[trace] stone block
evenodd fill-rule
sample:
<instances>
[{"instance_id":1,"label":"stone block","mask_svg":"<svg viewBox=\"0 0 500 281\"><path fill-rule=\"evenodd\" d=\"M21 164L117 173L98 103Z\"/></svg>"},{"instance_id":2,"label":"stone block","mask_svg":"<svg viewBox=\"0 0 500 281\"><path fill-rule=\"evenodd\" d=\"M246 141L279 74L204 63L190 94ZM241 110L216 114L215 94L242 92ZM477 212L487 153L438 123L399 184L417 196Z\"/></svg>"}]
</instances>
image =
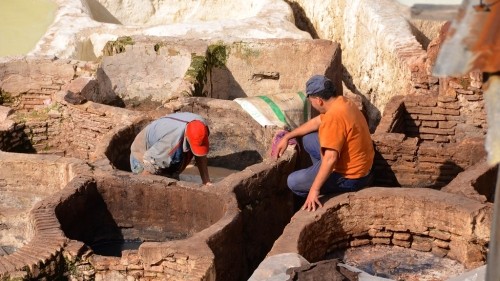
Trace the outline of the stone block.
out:
<instances>
[{"instance_id":1,"label":"stone block","mask_svg":"<svg viewBox=\"0 0 500 281\"><path fill-rule=\"evenodd\" d=\"M411 244L411 242L403 240L396 239L392 239L392 243L393 245L407 248L410 248Z\"/></svg>"},{"instance_id":2,"label":"stone block","mask_svg":"<svg viewBox=\"0 0 500 281\"><path fill-rule=\"evenodd\" d=\"M432 241L428 238L426 238L414 235L411 244L411 248L420 251L427 252L431 251L432 247Z\"/></svg>"},{"instance_id":3,"label":"stone block","mask_svg":"<svg viewBox=\"0 0 500 281\"><path fill-rule=\"evenodd\" d=\"M406 107L406 111L411 114L425 115L429 115L432 114L432 110L431 108L423 107Z\"/></svg>"},{"instance_id":4,"label":"stone block","mask_svg":"<svg viewBox=\"0 0 500 281\"><path fill-rule=\"evenodd\" d=\"M439 121L439 128L442 129L448 129L453 128L457 126L457 122L453 121Z\"/></svg>"},{"instance_id":5,"label":"stone block","mask_svg":"<svg viewBox=\"0 0 500 281\"><path fill-rule=\"evenodd\" d=\"M442 92L438 95L438 102L445 103L452 103L458 101L456 90L449 88Z\"/></svg>"},{"instance_id":6,"label":"stone block","mask_svg":"<svg viewBox=\"0 0 500 281\"><path fill-rule=\"evenodd\" d=\"M475 92L471 90L458 89L455 91L459 94L466 95L473 95Z\"/></svg>"},{"instance_id":7,"label":"stone block","mask_svg":"<svg viewBox=\"0 0 500 281\"><path fill-rule=\"evenodd\" d=\"M449 242L438 239L434 239L433 244L433 248L437 247L445 249L449 249Z\"/></svg>"},{"instance_id":8,"label":"stone block","mask_svg":"<svg viewBox=\"0 0 500 281\"><path fill-rule=\"evenodd\" d=\"M439 163L441 164L449 161L451 160L444 157L433 157L426 156L422 156L418 157L419 161L420 162L418 166L424 168L430 167L424 163L422 162L426 162L433 163L429 165L434 165L434 163Z\"/></svg>"},{"instance_id":9,"label":"stone block","mask_svg":"<svg viewBox=\"0 0 500 281\"><path fill-rule=\"evenodd\" d=\"M411 238L411 234L407 233L396 232L393 237L394 239L399 240L407 241L408 240Z\"/></svg>"},{"instance_id":10,"label":"stone block","mask_svg":"<svg viewBox=\"0 0 500 281\"><path fill-rule=\"evenodd\" d=\"M436 121L423 121L422 124L423 128L424 127L436 128L438 126L438 122Z\"/></svg>"},{"instance_id":11,"label":"stone block","mask_svg":"<svg viewBox=\"0 0 500 281\"><path fill-rule=\"evenodd\" d=\"M468 95L470 96L465 96L466 100L468 100L470 102L474 102L483 100L483 97L479 95Z\"/></svg>"},{"instance_id":12,"label":"stone block","mask_svg":"<svg viewBox=\"0 0 500 281\"><path fill-rule=\"evenodd\" d=\"M431 251L431 253L437 256L442 258L446 256L448 254L449 250L443 248L437 247L433 247Z\"/></svg>"},{"instance_id":13,"label":"stone block","mask_svg":"<svg viewBox=\"0 0 500 281\"><path fill-rule=\"evenodd\" d=\"M434 229L433 229L429 231L429 236L436 238L441 240L448 241L451 239L451 234L448 232L438 230Z\"/></svg>"},{"instance_id":14,"label":"stone block","mask_svg":"<svg viewBox=\"0 0 500 281\"><path fill-rule=\"evenodd\" d=\"M444 103L439 102L438 105L439 108L452 109L459 110L462 106L461 104L456 102Z\"/></svg>"},{"instance_id":15,"label":"stone block","mask_svg":"<svg viewBox=\"0 0 500 281\"><path fill-rule=\"evenodd\" d=\"M455 129L451 128L451 129L431 128L422 127L419 129L420 133L425 133L439 135L452 135L455 133Z\"/></svg>"},{"instance_id":16,"label":"stone block","mask_svg":"<svg viewBox=\"0 0 500 281\"><path fill-rule=\"evenodd\" d=\"M445 115L439 114L434 114L430 115L419 115L418 118L419 120L436 121L442 121L447 120L447 117Z\"/></svg>"},{"instance_id":17,"label":"stone block","mask_svg":"<svg viewBox=\"0 0 500 281\"><path fill-rule=\"evenodd\" d=\"M381 232L377 232L375 235L375 237L381 237L388 238L392 237L393 233L392 232L384 231L379 231Z\"/></svg>"},{"instance_id":18,"label":"stone block","mask_svg":"<svg viewBox=\"0 0 500 281\"><path fill-rule=\"evenodd\" d=\"M436 107L432 109L432 113L435 114L449 115L456 116L460 115L460 111L455 109L449 109Z\"/></svg>"},{"instance_id":19,"label":"stone block","mask_svg":"<svg viewBox=\"0 0 500 281\"><path fill-rule=\"evenodd\" d=\"M398 173L398 175L396 175L399 181L400 177L404 177L406 179L411 178L408 176L416 172L416 168L415 166L405 165L393 165L392 168L392 170Z\"/></svg>"},{"instance_id":20,"label":"stone block","mask_svg":"<svg viewBox=\"0 0 500 281\"><path fill-rule=\"evenodd\" d=\"M480 81L471 81L470 84L470 86L477 88L482 88L483 83Z\"/></svg>"},{"instance_id":21,"label":"stone block","mask_svg":"<svg viewBox=\"0 0 500 281\"><path fill-rule=\"evenodd\" d=\"M350 242L350 246L352 247L356 247L365 245L370 244L370 240L368 239L354 239L354 240Z\"/></svg>"},{"instance_id":22,"label":"stone block","mask_svg":"<svg viewBox=\"0 0 500 281\"><path fill-rule=\"evenodd\" d=\"M372 244L381 244L390 245L391 241L391 239L389 238L376 238L378 237L371 239Z\"/></svg>"},{"instance_id":23,"label":"stone block","mask_svg":"<svg viewBox=\"0 0 500 281\"><path fill-rule=\"evenodd\" d=\"M402 224L391 224L386 226L386 230L397 232L403 232L408 231L408 227Z\"/></svg>"}]
</instances>

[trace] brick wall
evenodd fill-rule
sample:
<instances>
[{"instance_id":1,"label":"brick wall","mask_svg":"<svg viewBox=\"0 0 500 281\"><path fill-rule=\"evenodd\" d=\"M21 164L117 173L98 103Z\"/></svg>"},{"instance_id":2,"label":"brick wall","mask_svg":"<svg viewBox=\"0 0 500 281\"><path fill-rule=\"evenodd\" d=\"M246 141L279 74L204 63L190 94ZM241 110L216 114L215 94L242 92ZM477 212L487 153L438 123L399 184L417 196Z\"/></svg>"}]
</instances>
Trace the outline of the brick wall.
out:
<instances>
[{"instance_id":1,"label":"brick wall","mask_svg":"<svg viewBox=\"0 0 500 281\"><path fill-rule=\"evenodd\" d=\"M484 141L487 127L481 80L481 73L471 73L469 77L440 79L440 83L447 83L443 86L436 87L432 90L419 88L412 95L394 97L389 103L382 119L373 137L376 149L376 157L374 165L375 176L375 184L381 185L419 187L441 187L447 184L460 172L481 160L485 156Z\"/></svg>"},{"instance_id":2,"label":"brick wall","mask_svg":"<svg viewBox=\"0 0 500 281\"><path fill-rule=\"evenodd\" d=\"M397 246L411 249L423 252L430 252L439 257L446 257L462 261L469 269L484 264L486 249L484 245L479 245L472 243L468 243L461 241L460 237L450 232L428 228L420 233L413 233L409 231L398 231L391 227L381 227L379 228L370 228L367 232L354 235L349 235L335 239L326 252L329 253L339 250L344 250L350 247L356 247L368 245L378 245ZM455 248L460 246L467 249L467 254ZM462 245L456 245L462 243Z\"/></svg>"},{"instance_id":3,"label":"brick wall","mask_svg":"<svg viewBox=\"0 0 500 281\"><path fill-rule=\"evenodd\" d=\"M73 80L78 77L92 77L96 70L98 63L72 60L60 60L33 58L21 58L23 59L11 60L6 62L0 63L0 104L10 107L18 111L29 111L43 107L51 102L54 94L58 92Z\"/></svg>"},{"instance_id":4,"label":"brick wall","mask_svg":"<svg viewBox=\"0 0 500 281\"><path fill-rule=\"evenodd\" d=\"M440 36L430 43L426 57L415 58L411 65L411 94L393 97L386 106L382 119L372 137L375 143L376 153L374 168L376 185L416 187L442 187L451 181L457 174L481 160L486 154L484 147L484 143L487 127L483 96L482 72L474 71L462 77L437 78L433 76L431 71L448 25L444 25Z\"/></svg>"},{"instance_id":5,"label":"brick wall","mask_svg":"<svg viewBox=\"0 0 500 281\"><path fill-rule=\"evenodd\" d=\"M99 157L105 157L99 154L99 146L105 145L109 134L123 127L127 127L137 118L141 118L142 114L119 108L89 102L76 106L68 104L63 101L59 101L43 108L27 112L17 112L10 116L0 130L0 150L7 151L42 153L47 153L93 161Z\"/></svg>"}]
</instances>

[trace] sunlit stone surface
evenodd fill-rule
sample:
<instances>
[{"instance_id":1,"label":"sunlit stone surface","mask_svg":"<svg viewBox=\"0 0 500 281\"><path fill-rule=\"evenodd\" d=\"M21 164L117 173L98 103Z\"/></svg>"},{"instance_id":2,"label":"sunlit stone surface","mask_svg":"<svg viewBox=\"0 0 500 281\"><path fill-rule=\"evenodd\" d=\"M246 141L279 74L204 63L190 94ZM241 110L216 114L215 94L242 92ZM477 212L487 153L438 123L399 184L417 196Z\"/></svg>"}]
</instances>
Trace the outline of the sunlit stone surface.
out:
<instances>
[{"instance_id":1,"label":"sunlit stone surface","mask_svg":"<svg viewBox=\"0 0 500 281\"><path fill-rule=\"evenodd\" d=\"M293 12L286 2L276 0L254 1L223 1L218 0L204 1L164 1L146 0L142 1L72 0L54 0L57 9L54 21L43 37L33 49L33 45L24 50L19 49L16 54L23 54L31 50L28 55L46 56L62 58L71 58L83 60L93 60L101 56L104 45L111 40L115 40L121 36L143 35L206 39L211 40L236 40L252 38L292 38L296 39L311 38L309 34L300 30L295 26ZM29 11L33 9L38 13L47 17L45 25L40 25L39 20L35 21L40 29L38 37L34 42L38 40L52 20L50 9L29 5L30 9L22 9ZM19 13L12 12L13 8L4 9L10 17ZM9 33L20 33L9 28ZM12 53L0 53L1 57ZM30 14L27 18L34 19ZM18 42L16 37L12 42ZM49 0L43 0L47 4Z\"/></svg>"},{"instance_id":2,"label":"sunlit stone surface","mask_svg":"<svg viewBox=\"0 0 500 281\"><path fill-rule=\"evenodd\" d=\"M36 44L44 34L49 26L54 20L55 13L57 6L52 0L2 0L0 3L0 17L1 21L0 28L0 56L22 55L30 51Z\"/></svg>"}]
</instances>

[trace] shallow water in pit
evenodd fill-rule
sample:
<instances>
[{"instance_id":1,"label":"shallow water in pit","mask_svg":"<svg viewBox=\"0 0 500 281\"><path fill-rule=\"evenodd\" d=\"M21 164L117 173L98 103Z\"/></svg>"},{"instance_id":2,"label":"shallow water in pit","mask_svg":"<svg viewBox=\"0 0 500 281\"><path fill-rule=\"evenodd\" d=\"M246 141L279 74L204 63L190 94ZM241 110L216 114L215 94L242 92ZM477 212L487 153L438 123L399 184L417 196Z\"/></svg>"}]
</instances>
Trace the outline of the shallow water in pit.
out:
<instances>
[{"instance_id":1,"label":"shallow water in pit","mask_svg":"<svg viewBox=\"0 0 500 281\"><path fill-rule=\"evenodd\" d=\"M21 55L28 53L35 45L45 33L47 29L54 19L57 6L55 2L50 0L0 0L0 18L2 23L0 25L0 56Z\"/></svg>"},{"instance_id":2,"label":"shallow water in pit","mask_svg":"<svg viewBox=\"0 0 500 281\"><path fill-rule=\"evenodd\" d=\"M239 172L238 170L234 170L225 168L209 166L208 169L209 174L212 184L220 181L224 178L232 174L232 173ZM198 183L202 183L201 178L199 174L198 168L194 165L190 164L186 168L179 176L180 180L185 181Z\"/></svg>"},{"instance_id":3,"label":"shallow water in pit","mask_svg":"<svg viewBox=\"0 0 500 281\"><path fill-rule=\"evenodd\" d=\"M446 280L452 277L462 274L467 271L464 266L458 262L447 258L440 258L428 252L422 252L410 249L394 246L374 245L376 246L366 246L350 248L342 252L333 253L327 258L337 258L348 264L375 276L401 281L437 281Z\"/></svg>"}]
</instances>

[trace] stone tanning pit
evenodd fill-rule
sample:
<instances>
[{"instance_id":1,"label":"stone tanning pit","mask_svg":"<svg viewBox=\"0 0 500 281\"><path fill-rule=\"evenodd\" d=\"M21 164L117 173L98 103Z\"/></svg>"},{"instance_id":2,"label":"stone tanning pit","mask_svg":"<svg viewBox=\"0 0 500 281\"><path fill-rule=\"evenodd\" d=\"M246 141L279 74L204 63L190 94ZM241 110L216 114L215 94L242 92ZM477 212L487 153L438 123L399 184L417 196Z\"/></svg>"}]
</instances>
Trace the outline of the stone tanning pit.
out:
<instances>
[{"instance_id":1,"label":"stone tanning pit","mask_svg":"<svg viewBox=\"0 0 500 281\"><path fill-rule=\"evenodd\" d=\"M208 156L209 172L213 173L212 182L218 182L229 174L241 171L248 167L261 162L269 156L269 151L272 138L277 128L266 128L261 126L237 104L233 101L217 100L205 98L187 98L175 105L175 111L191 112L199 114L207 120L210 131L210 150ZM121 170L130 171L129 157L131 144L138 133L147 123L143 125L133 125L117 132L112 138L105 151L106 155L113 166ZM198 182L202 181L193 167L188 167L188 171L181 174L181 179Z\"/></svg>"},{"instance_id":2,"label":"stone tanning pit","mask_svg":"<svg viewBox=\"0 0 500 281\"><path fill-rule=\"evenodd\" d=\"M88 245L96 254L106 256L122 256L120 248L125 242L162 242L182 239L186 239L207 228L222 218L227 208L221 198L215 194L199 189L178 187L171 182L167 187L164 183L146 183L130 179L124 175L117 177L106 177L100 178L95 182L88 182L77 188L76 192L63 199L56 207L56 215L66 236L71 239L81 241Z\"/></svg>"},{"instance_id":3,"label":"stone tanning pit","mask_svg":"<svg viewBox=\"0 0 500 281\"><path fill-rule=\"evenodd\" d=\"M293 158L286 158L276 163L266 162L253 165L240 173L229 176L215 188L155 176L143 177L117 171L94 170L94 177L90 170L84 171L68 183L62 190L49 196L34 206L29 215L33 224L33 237L28 244L9 255L0 256L0 271L2 278L57 278L70 275L74 278L94 278L102 280L122 280L147 276L158 279L181 280L241 280L248 276L269 250L272 244L291 217L291 198L286 189L286 174L282 175L280 171L290 171L293 167ZM262 227L266 228L266 235L256 232ZM42 157L38 155L20 155L26 157Z\"/></svg>"},{"instance_id":4,"label":"stone tanning pit","mask_svg":"<svg viewBox=\"0 0 500 281\"><path fill-rule=\"evenodd\" d=\"M402 189L374 187L354 193L343 194L329 199L325 203L324 207L313 213L302 211L296 214L274 245L268 256L284 253L297 253L312 263L335 257L341 259L347 264L353 265L374 275L399 280L444 280L452 274L460 275L462 270L476 268L484 264L489 241L492 206L460 196L427 189ZM442 269L439 264L450 267ZM399 257L398 261L393 260L395 256ZM413 251L424 252L419 254Z\"/></svg>"},{"instance_id":5,"label":"stone tanning pit","mask_svg":"<svg viewBox=\"0 0 500 281\"><path fill-rule=\"evenodd\" d=\"M65 158L54 156L33 157L33 155L28 155L0 152L0 164L2 168L0 172L0 199L1 204L0 211L0 233L0 247L3 255L12 253L16 250L24 246L32 238L34 233L33 225L28 212L39 202L53 194L58 192L77 174L90 169L85 163L76 159Z\"/></svg>"},{"instance_id":6,"label":"stone tanning pit","mask_svg":"<svg viewBox=\"0 0 500 281\"><path fill-rule=\"evenodd\" d=\"M237 213L235 202L225 195L218 194L212 190L181 186L170 180L139 180L123 174L112 177L102 177L98 179L80 178L72 183L54 204L56 215L66 236L70 239L67 256L75 269L72 273L75 276L85 276L91 267L104 280L126 278L125 275L135 276L140 272L153 272L171 280L183 280L187 275L200 280L214 273L214 257L208 245L209 238L219 233L230 230L230 223Z\"/></svg>"},{"instance_id":7,"label":"stone tanning pit","mask_svg":"<svg viewBox=\"0 0 500 281\"><path fill-rule=\"evenodd\" d=\"M43 211L33 211L43 206L43 201L61 191L76 175L90 171L90 167L85 163L77 159L65 158L53 155L45 155L41 156L0 152L0 203L0 263L6 266L6 268L12 270L16 267L22 267L34 260L44 258L61 251L63 239L60 235L44 248L40 248L40 241L55 238L54 230L46 225L53 225L55 218L46 217ZM48 270L54 272L54 268Z\"/></svg>"}]
</instances>

